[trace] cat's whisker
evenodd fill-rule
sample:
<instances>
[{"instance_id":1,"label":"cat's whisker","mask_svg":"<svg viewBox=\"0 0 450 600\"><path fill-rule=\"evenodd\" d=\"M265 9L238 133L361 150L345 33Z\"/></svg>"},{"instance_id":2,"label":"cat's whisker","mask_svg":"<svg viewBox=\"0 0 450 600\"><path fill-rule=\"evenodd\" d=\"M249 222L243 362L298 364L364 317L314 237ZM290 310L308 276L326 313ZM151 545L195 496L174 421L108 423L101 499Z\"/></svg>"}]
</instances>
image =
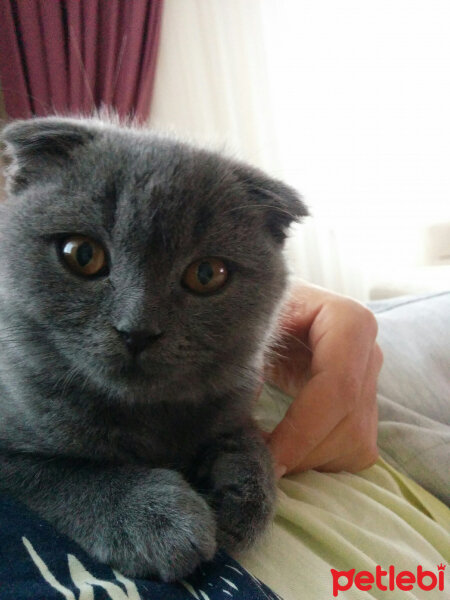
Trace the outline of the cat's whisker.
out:
<instances>
[{"instance_id":1,"label":"cat's whisker","mask_svg":"<svg viewBox=\"0 0 450 600\"><path fill-rule=\"evenodd\" d=\"M286 338L300 345L312 354L313 352L312 348L305 342L299 337L293 334L286 330L283 330L279 338L275 342L274 346L281 348L285 348L290 350L289 346L287 342Z\"/></svg>"},{"instance_id":2,"label":"cat's whisker","mask_svg":"<svg viewBox=\"0 0 450 600\"><path fill-rule=\"evenodd\" d=\"M79 373L79 369L76 367L72 367L74 368L70 369L64 381L61 393L61 396L64 398L72 382Z\"/></svg>"}]
</instances>

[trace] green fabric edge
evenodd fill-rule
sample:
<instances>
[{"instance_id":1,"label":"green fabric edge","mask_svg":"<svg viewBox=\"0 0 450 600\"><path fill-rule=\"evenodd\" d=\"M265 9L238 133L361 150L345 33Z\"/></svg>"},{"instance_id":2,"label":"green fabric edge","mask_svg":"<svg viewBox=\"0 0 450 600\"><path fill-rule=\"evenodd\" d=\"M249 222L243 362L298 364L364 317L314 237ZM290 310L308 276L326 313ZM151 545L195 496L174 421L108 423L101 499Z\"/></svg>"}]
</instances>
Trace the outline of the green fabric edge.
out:
<instances>
[{"instance_id":1,"label":"green fabric edge","mask_svg":"<svg viewBox=\"0 0 450 600\"><path fill-rule=\"evenodd\" d=\"M450 532L450 508L413 480L401 473L380 457L376 464L390 473L398 485L404 498L412 505L435 521L445 529Z\"/></svg>"}]
</instances>

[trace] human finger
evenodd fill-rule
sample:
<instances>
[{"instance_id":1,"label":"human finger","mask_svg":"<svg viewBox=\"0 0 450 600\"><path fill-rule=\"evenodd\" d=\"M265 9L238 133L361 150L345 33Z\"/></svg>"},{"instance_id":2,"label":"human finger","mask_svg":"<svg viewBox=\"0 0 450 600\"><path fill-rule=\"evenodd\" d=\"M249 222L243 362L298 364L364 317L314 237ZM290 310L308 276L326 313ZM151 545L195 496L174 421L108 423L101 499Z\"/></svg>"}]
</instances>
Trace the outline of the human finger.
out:
<instances>
[{"instance_id":1,"label":"human finger","mask_svg":"<svg viewBox=\"0 0 450 600\"><path fill-rule=\"evenodd\" d=\"M313 355L311 365L312 378L295 399L288 410L285 417L272 434L270 442L270 446L278 463L287 465L288 470L295 468L305 456L321 443L355 405L360 395L373 341L376 335L374 331L373 316L369 319L365 310L354 317L358 310L352 305L350 310L342 302L335 306L325 305L319 311L314 322L315 332L311 332ZM371 340L370 346L367 339Z\"/></svg>"},{"instance_id":2,"label":"human finger","mask_svg":"<svg viewBox=\"0 0 450 600\"><path fill-rule=\"evenodd\" d=\"M354 411L350 413L330 432L328 436L295 466L294 473L311 469L330 470L344 470L355 472L359 469L361 464L368 465L370 461L375 462L378 455L377 442L378 411L376 397L376 387L377 377L381 368L382 360L382 354L377 344L375 344L370 359L360 400L357 404Z\"/></svg>"}]
</instances>

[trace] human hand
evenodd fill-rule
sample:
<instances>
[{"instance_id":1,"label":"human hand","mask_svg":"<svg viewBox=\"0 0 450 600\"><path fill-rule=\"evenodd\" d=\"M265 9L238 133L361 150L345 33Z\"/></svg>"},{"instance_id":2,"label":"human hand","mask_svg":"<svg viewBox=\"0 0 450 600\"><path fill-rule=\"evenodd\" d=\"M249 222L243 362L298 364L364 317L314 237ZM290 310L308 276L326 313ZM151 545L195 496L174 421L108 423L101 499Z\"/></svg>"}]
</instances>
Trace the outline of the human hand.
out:
<instances>
[{"instance_id":1,"label":"human hand","mask_svg":"<svg viewBox=\"0 0 450 600\"><path fill-rule=\"evenodd\" d=\"M382 353L376 341L377 323L373 314L361 304L348 298L303 282L295 285L283 311L280 346L269 371L269 378L294 399L284 418L269 437L268 443L276 462L278 475L312 469L331 472L345 471L356 472L372 465L378 458L377 439L378 416L376 398L376 383L382 364Z\"/></svg>"}]
</instances>

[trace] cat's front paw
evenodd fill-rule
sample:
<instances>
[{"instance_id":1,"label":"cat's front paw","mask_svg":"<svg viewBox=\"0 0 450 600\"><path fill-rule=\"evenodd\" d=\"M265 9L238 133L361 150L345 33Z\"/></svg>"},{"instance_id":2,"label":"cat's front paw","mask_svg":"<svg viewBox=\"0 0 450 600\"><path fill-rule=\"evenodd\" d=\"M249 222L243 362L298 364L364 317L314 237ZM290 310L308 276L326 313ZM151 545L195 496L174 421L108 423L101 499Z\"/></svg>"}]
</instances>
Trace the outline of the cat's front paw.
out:
<instances>
[{"instance_id":1,"label":"cat's front paw","mask_svg":"<svg viewBox=\"0 0 450 600\"><path fill-rule=\"evenodd\" d=\"M157 547L153 546L150 551L151 555L151 574L155 574L162 580L167 582L179 580L193 573L200 564L213 558L217 549L215 521L211 511L204 501L198 496L199 502L191 497L182 499L177 508L183 510L187 500L190 512L176 518L160 516L158 520L158 531Z\"/></svg>"},{"instance_id":2,"label":"cat's front paw","mask_svg":"<svg viewBox=\"0 0 450 600\"><path fill-rule=\"evenodd\" d=\"M121 519L124 533L122 538L123 544L116 546L108 560L111 565L128 576L155 576L166 582L178 580L192 573L201 563L212 559L216 551L216 525L212 510L201 496L190 487L177 472L162 469L153 471L147 481L143 481L127 495Z\"/></svg>"},{"instance_id":3,"label":"cat's front paw","mask_svg":"<svg viewBox=\"0 0 450 600\"><path fill-rule=\"evenodd\" d=\"M217 535L218 545L228 550L242 550L251 546L267 527L273 516L275 500L275 485L273 479L260 477L257 471L245 474L241 472L240 477L236 477L236 483L228 483L214 490L210 501L215 511L218 529Z\"/></svg>"}]
</instances>

